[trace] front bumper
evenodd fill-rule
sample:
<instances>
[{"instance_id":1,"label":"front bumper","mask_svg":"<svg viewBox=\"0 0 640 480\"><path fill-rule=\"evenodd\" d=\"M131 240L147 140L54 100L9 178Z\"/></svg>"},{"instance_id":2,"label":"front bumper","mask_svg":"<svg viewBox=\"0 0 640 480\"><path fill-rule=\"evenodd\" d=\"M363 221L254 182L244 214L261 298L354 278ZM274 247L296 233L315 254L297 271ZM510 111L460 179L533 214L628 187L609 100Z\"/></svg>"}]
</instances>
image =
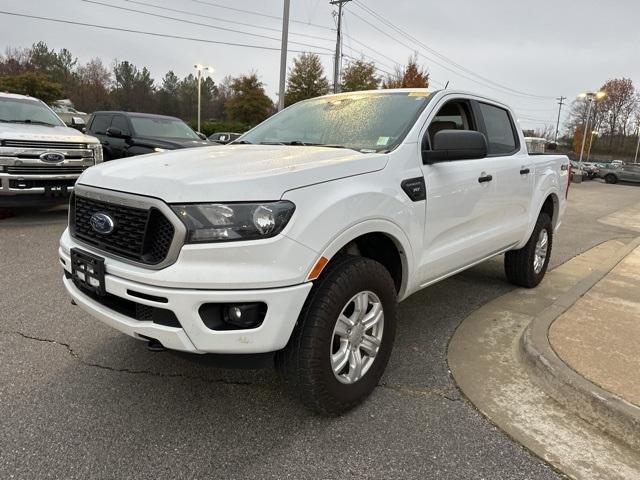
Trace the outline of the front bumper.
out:
<instances>
[{"instance_id":1,"label":"front bumper","mask_svg":"<svg viewBox=\"0 0 640 480\"><path fill-rule=\"evenodd\" d=\"M166 348L195 353L222 353L235 354L272 352L283 348L288 341L304 303L312 286L310 282L288 287L250 290L203 290L156 287L132 281L106 273L105 278L105 288L108 293L143 305L171 310L176 316L182 328L176 328L157 324L150 321L140 321L106 307L84 293L68 278L63 278L66 290L80 307L109 326L140 340L151 338L159 340ZM219 331L208 329L199 315L199 307L206 303L244 303L263 302L267 304L267 313L261 325L253 329ZM71 264L69 255L60 250L60 259L65 270L71 273ZM168 301L162 303L130 295L131 291L148 296L164 298Z\"/></svg>"}]
</instances>

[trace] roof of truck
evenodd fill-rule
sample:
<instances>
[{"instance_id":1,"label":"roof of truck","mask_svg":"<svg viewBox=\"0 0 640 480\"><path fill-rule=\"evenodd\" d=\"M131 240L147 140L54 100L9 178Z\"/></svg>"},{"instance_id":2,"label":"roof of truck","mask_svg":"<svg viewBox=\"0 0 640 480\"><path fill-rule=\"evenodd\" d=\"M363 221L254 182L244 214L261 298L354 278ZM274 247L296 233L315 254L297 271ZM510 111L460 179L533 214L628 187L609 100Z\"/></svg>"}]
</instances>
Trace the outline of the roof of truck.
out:
<instances>
[{"instance_id":1,"label":"roof of truck","mask_svg":"<svg viewBox=\"0 0 640 480\"><path fill-rule=\"evenodd\" d=\"M0 97L5 98L22 99L26 99L40 101L38 98L26 95L19 94L6 92L0 92Z\"/></svg>"},{"instance_id":2,"label":"roof of truck","mask_svg":"<svg viewBox=\"0 0 640 480\"><path fill-rule=\"evenodd\" d=\"M164 115L146 113L126 111L95 111L92 115L101 114L106 114L110 115L119 114L127 116L145 117L152 118L166 118L177 119L177 117Z\"/></svg>"}]
</instances>

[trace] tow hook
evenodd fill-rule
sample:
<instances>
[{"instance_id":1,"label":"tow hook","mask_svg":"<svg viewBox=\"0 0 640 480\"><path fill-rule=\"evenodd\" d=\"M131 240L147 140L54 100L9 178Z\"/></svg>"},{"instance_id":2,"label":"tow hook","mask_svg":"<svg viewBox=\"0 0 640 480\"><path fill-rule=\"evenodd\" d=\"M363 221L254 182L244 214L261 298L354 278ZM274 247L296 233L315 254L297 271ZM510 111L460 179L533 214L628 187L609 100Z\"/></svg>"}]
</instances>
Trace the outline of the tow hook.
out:
<instances>
[{"instance_id":1,"label":"tow hook","mask_svg":"<svg viewBox=\"0 0 640 480\"><path fill-rule=\"evenodd\" d=\"M158 340L154 339L149 339L148 343L147 344L147 349L150 351L155 352L159 352L167 350Z\"/></svg>"}]
</instances>

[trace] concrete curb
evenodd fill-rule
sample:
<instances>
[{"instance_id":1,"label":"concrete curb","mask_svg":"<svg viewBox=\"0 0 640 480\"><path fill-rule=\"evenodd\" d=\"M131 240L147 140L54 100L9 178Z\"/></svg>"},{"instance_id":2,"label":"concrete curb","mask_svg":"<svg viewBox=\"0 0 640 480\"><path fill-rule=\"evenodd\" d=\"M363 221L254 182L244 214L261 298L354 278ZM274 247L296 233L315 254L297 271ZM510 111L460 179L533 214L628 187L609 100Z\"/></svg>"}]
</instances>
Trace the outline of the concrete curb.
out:
<instances>
[{"instance_id":1,"label":"concrete curb","mask_svg":"<svg viewBox=\"0 0 640 480\"><path fill-rule=\"evenodd\" d=\"M640 408L607 391L578 374L559 358L551 346L548 336L549 329L555 320L566 311L591 288L608 274L611 270L640 244L640 238L636 238L615 254L616 255L557 299L553 304L536 315L524 332L520 340L519 352L526 365L535 373L534 377L541 385L556 401L572 410L583 419L626 443L634 449L640 451Z\"/></svg>"}]
</instances>

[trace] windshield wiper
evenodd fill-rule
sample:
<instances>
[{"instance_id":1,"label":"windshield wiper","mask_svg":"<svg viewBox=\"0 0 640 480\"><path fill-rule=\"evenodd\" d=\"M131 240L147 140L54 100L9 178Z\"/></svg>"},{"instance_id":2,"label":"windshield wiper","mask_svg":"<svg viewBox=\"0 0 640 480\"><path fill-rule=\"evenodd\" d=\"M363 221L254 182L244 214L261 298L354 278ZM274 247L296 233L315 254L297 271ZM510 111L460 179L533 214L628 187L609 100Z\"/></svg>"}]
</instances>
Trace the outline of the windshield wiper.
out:
<instances>
[{"instance_id":1,"label":"windshield wiper","mask_svg":"<svg viewBox=\"0 0 640 480\"><path fill-rule=\"evenodd\" d=\"M228 144L236 144L234 145L243 144L251 144L253 143L245 140L239 140L237 141L233 141Z\"/></svg>"}]
</instances>

